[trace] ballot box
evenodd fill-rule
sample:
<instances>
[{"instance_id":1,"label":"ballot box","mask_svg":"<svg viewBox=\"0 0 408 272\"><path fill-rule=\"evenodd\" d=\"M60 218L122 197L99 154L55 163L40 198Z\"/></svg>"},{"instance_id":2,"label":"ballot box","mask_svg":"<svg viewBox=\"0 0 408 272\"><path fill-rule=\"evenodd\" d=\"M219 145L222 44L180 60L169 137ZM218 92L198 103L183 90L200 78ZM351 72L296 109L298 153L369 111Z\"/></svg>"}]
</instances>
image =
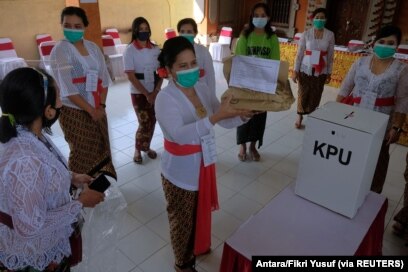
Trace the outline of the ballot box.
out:
<instances>
[{"instance_id":1,"label":"ballot box","mask_svg":"<svg viewBox=\"0 0 408 272\"><path fill-rule=\"evenodd\" d=\"M363 202L370 189L371 184L389 116L372 110L355 107L335 102L328 102L309 115L304 136L303 145L296 182L295 193L300 196L352 219Z\"/></svg>"}]
</instances>

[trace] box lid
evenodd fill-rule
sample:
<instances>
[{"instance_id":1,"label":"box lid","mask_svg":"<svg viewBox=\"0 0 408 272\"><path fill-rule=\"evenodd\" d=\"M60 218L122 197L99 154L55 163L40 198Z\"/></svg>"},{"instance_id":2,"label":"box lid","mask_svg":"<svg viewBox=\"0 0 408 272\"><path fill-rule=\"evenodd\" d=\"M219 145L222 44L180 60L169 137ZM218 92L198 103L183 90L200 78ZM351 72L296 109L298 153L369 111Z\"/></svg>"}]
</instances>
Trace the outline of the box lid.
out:
<instances>
[{"instance_id":1,"label":"box lid","mask_svg":"<svg viewBox=\"0 0 408 272\"><path fill-rule=\"evenodd\" d=\"M314 112L309 115L309 117L318 119L340 125L346 127L373 134L379 130L384 124L388 122L389 116L385 114L371 110L352 106L345 104L331 101L333 102L328 102L314 111Z\"/></svg>"}]
</instances>

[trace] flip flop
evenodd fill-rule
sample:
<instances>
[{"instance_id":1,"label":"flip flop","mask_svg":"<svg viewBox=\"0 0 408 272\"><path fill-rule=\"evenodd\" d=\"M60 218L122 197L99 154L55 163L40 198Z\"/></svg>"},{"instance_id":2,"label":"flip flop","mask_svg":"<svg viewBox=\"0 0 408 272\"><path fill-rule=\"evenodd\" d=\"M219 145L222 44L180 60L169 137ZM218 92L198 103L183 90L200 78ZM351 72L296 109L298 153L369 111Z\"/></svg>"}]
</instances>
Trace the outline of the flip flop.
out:
<instances>
[{"instance_id":1,"label":"flip flop","mask_svg":"<svg viewBox=\"0 0 408 272\"><path fill-rule=\"evenodd\" d=\"M143 160L143 159L140 153L138 155L137 152L135 152L135 154L133 158L133 161L137 164L142 164Z\"/></svg>"},{"instance_id":2,"label":"flip flop","mask_svg":"<svg viewBox=\"0 0 408 272\"><path fill-rule=\"evenodd\" d=\"M246 161L247 157L247 154L245 153L243 154L239 153L238 156L239 160L242 162Z\"/></svg>"},{"instance_id":3,"label":"flip flop","mask_svg":"<svg viewBox=\"0 0 408 272\"><path fill-rule=\"evenodd\" d=\"M151 159L155 159L157 158L157 154L154 150L150 150L146 152L148 157Z\"/></svg>"}]
</instances>

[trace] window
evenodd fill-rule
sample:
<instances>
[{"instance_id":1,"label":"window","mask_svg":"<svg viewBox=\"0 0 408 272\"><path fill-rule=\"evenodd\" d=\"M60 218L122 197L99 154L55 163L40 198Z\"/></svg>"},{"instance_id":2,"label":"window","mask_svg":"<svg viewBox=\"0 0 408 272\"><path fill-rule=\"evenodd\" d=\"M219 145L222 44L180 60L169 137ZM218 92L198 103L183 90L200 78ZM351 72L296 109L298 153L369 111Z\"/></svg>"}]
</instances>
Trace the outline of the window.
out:
<instances>
[{"instance_id":1,"label":"window","mask_svg":"<svg viewBox=\"0 0 408 272\"><path fill-rule=\"evenodd\" d=\"M268 2L271 12L271 19L272 25L279 27L287 28L289 27L290 13L291 4L292 0L270 0Z\"/></svg>"}]
</instances>

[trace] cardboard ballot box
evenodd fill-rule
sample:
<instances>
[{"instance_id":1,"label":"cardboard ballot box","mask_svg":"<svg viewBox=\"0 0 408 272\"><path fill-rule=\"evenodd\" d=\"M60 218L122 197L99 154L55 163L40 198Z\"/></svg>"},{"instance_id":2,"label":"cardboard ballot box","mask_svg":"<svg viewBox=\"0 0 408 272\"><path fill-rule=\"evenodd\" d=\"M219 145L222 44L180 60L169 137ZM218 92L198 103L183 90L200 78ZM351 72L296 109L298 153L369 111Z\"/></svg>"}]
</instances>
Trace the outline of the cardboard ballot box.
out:
<instances>
[{"instance_id":1,"label":"cardboard ballot box","mask_svg":"<svg viewBox=\"0 0 408 272\"><path fill-rule=\"evenodd\" d=\"M389 116L378 112L335 102L329 102L309 115L303 142L303 148L300 160L295 190L296 194L336 212L351 218L355 215L370 190L371 184Z\"/></svg>"}]
</instances>

